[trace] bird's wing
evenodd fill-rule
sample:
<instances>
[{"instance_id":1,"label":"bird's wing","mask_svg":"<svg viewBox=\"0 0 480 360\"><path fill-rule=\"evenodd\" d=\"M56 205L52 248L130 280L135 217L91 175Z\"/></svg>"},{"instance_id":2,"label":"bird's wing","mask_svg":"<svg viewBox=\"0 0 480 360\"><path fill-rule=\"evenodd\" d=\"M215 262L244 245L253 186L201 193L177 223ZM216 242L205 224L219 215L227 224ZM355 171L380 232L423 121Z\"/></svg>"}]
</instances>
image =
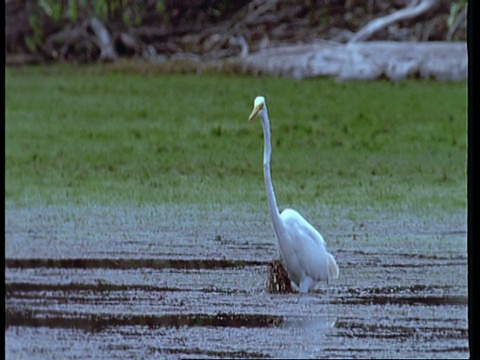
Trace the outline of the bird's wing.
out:
<instances>
[{"instance_id":1,"label":"bird's wing","mask_svg":"<svg viewBox=\"0 0 480 360\"><path fill-rule=\"evenodd\" d=\"M326 246L323 236L306 220L296 211L292 209L287 208L281 213L281 217L284 223L289 225L297 229L302 235L304 237L315 244L318 244L318 246Z\"/></svg>"},{"instance_id":2,"label":"bird's wing","mask_svg":"<svg viewBox=\"0 0 480 360\"><path fill-rule=\"evenodd\" d=\"M282 212L281 216L284 226L289 238L289 249L285 249L287 252L284 257L290 256L298 272L302 271L316 281L325 280L328 278L328 265L329 259L325 247L325 242L321 234L297 212L291 209L287 209Z\"/></svg>"}]
</instances>

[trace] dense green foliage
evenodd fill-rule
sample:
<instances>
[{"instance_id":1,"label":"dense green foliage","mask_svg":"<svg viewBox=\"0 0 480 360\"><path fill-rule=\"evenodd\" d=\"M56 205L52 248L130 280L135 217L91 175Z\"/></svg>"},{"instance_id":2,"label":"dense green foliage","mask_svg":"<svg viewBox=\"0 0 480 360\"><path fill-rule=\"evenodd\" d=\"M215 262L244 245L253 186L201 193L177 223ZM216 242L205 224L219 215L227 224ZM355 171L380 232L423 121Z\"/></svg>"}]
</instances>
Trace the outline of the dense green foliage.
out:
<instances>
[{"instance_id":1,"label":"dense green foliage","mask_svg":"<svg viewBox=\"0 0 480 360\"><path fill-rule=\"evenodd\" d=\"M193 75L105 71L100 67L55 67L6 69L6 203L14 205L53 204L258 203L265 201L262 167L263 133L259 122L246 122L256 95L265 94L272 123L273 143L273 179L279 205L308 204L396 207L413 210L452 209L466 206L466 83L443 83L411 80L394 84L385 81L340 83L330 79L299 81L288 79L211 74Z\"/></svg>"}]
</instances>

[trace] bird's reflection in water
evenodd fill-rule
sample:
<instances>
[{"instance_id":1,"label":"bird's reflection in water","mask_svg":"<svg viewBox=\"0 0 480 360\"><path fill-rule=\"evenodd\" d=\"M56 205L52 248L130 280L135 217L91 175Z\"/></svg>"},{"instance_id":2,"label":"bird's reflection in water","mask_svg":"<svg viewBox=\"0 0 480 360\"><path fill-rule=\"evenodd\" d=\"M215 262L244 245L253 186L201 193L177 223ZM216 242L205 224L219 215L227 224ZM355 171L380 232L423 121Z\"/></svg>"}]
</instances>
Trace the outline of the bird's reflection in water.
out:
<instances>
[{"instance_id":1,"label":"bird's reflection in water","mask_svg":"<svg viewBox=\"0 0 480 360\"><path fill-rule=\"evenodd\" d=\"M268 293L277 294L288 294L297 293L299 297L299 302L305 305L317 299L314 294L298 294L298 291L292 287L291 281L286 270L280 260L273 260L268 265L268 272L266 285ZM289 328L294 329L315 330L317 334L326 332L330 329L335 328L337 319L329 314L328 309L326 314L318 316L285 316L282 321L280 327L287 329Z\"/></svg>"},{"instance_id":2,"label":"bird's reflection in water","mask_svg":"<svg viewBox=\"0 0 480 360\"><path fill-rule=\"evenodd\" d=\"M337 319L331 316L327 315L323 315L319 316L290 316L284 317L280 327L285 329L290 328L302 329L315 330L318 335L319 330L321 332L325 332L330 329L335 328Z\"/></svg>"}]
</instances>

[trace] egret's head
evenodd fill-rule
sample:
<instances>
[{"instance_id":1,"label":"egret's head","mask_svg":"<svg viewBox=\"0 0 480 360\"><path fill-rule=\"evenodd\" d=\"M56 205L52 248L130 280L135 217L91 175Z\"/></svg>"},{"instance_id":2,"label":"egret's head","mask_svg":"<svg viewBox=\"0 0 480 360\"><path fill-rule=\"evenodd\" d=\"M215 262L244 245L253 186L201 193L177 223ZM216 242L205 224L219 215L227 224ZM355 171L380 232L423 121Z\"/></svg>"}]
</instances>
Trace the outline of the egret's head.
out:
<instances>
[{"instance_id":1,"label":"egret's head","mask_svg":"<svg viewBox=\"0 0 480 360\"><path fill-rule=\"evenodd\" d=\"M254 107L248 119L248 121L250 121L259 115L266 107L265 98L262 96L257 96L254 101Z\"/></svg>"}]
</instances>

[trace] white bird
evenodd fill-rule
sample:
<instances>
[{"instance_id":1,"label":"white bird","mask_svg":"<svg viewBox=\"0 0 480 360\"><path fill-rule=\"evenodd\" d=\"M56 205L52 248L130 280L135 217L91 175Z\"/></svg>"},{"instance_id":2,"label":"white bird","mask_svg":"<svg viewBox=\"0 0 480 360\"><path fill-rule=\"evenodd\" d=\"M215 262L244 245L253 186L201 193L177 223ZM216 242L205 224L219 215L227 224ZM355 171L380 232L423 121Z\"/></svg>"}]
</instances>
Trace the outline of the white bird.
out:
<instances>
[{"instance_id":1,"label":"white bird","mask_svg":"<svg viewBox=\"0 0 480 360\"><path fill-rule=\"evenodd\" d=\"M270 126L265 98L259 95L254 101L254 108L248 119L250 121L258 116L262 122L264 134L264 174L268 203L277 240L281 260L291 279L298 286L300 293L305 293L313 289L319 281L324 281L328 282L330 278L338 278L339 269L334 258L326 249L326 245L322 235L295 210L287 208L280 213L277 207L271 176L270 164L271 156L271 139Z\"/></svg>"}]
</instances>

